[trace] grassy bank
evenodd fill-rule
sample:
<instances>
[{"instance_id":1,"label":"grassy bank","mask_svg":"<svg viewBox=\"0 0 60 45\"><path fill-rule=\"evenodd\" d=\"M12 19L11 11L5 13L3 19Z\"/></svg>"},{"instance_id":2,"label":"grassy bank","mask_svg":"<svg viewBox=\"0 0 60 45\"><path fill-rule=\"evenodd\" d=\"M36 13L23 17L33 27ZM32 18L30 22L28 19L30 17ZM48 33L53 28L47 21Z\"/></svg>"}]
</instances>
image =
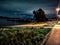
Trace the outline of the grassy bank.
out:
<instances>
[{"instance_id":1,"label":"grassy bank","mask_svg":"<svg viewBox=\"0 0 60 45\"><path fill-rule=\"evenodd\" d=\"M44 28L36 27L21 27L19 28L11 28L7 30L0 30L0 45L40 45L40 44L43 40L48 32L52 29L48 28Z\"/></svg>"}]
</instances>

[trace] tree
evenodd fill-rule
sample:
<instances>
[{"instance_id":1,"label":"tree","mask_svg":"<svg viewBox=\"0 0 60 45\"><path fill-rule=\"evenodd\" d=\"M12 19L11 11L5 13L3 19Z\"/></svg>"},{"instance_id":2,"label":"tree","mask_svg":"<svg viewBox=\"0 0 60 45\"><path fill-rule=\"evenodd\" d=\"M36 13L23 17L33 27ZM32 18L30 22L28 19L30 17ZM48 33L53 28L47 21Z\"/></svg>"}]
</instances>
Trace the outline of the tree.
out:
<instances>
[{"instance_id":1,"label":"tree","mask_svg":"<svg viewBox=\"0 0 60 45\"><path fill-rule=\"evenodd\" d=\"M46 21L47 19L45 15L45 12L41 9L37 9L39 10L34 11L36 10L33 11L34 17L37 22L41 22L39 21L43 22L41 21Z\"/></svg>"}]
</instances>

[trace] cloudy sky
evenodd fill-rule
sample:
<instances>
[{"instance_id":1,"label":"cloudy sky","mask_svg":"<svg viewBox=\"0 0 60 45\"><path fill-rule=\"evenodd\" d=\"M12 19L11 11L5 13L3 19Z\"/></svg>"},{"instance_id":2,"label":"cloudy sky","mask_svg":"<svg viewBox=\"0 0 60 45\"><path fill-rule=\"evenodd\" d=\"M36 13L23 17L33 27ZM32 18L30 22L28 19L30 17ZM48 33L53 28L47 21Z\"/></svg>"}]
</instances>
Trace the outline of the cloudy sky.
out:
<instances>
[{"instance_id":1,"label":"cloudy sky","mask_svg":"<svg viewBox=\"0 0 60 45\"><path fill-rule=\"evenodd\" d=\"M0 0L0 15L4 16L8 15L6 16L17 16L23 14L33 14L32 11L34 10L38 10L36 9L42 8L45 12L45 14L55 14L56 13L55 8L56 8L58 4L58 0Z\"/></svg>"}]
</instances>

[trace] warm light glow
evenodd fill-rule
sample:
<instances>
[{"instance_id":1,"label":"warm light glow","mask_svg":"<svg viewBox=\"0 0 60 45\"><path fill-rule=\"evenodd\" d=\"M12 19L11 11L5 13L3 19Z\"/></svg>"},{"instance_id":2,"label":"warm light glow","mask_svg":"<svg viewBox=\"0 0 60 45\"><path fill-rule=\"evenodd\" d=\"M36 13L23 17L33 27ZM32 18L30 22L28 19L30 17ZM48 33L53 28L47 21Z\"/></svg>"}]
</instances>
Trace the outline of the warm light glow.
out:
<instances>
[{"instance_id":1,"label":"warm light glow","mask_svg":"<svg viewBox=\"0 0 60 45\"><path fill-rule=\"evenodd\" d=\"M60 9L60 8L57 8L56 11L59 11Z\"/></svg>"}]
</instances>

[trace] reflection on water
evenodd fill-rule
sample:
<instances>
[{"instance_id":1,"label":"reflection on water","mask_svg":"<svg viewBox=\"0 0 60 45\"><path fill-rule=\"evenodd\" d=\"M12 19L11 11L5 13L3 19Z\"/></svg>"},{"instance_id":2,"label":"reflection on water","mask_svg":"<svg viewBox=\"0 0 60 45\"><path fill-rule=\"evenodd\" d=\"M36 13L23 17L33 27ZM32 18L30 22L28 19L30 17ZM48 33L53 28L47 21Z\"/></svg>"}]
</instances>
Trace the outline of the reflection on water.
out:
<instances>
[{"instance_id":1,"label":"reflection on water","mask_svg":"<svg viewBox=\"0 0 60 45\"><path fill-rule=\"evenodd\" d=\"M21 24L23 22L18 22L14 21L13 23L13 21L9 21L6 19L0 19L0 26L11 25Z\"/></svg>"}]
</instances>

